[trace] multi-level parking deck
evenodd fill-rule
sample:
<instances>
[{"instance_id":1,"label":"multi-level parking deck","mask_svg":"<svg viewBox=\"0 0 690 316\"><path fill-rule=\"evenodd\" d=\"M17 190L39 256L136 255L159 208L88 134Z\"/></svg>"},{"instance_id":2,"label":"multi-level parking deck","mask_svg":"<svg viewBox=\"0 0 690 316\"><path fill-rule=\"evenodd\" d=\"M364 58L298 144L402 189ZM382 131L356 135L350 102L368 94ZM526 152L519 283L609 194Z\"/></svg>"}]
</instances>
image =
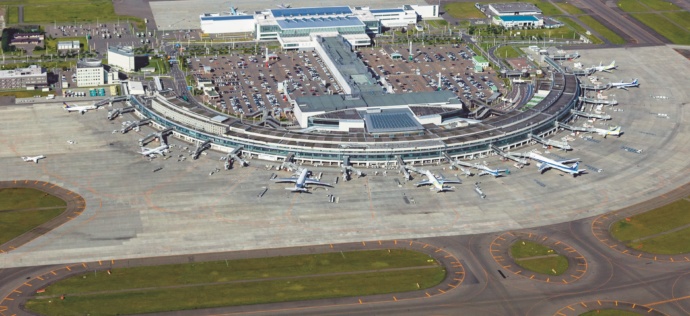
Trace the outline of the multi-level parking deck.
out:
<instances>
[{"instance_id":1,"label":"multi-level parking deck","mask_svg":"<svg viewBox=\"0 0 690 316\"><path fill-rule=\"evenodd\" d=\"M444 153L456 158L468 158L476 155L491 153L490 144L503 148L511 148L523 145L530 141L529 135L545 135L555 132L555 121L568 117L576 102L576 97L579 92L579 85L574 75L554 73L550 92L541 102L531 109L524 111L514 110L506 114L488 119L480 123L453 128L444 128L431 124L424 125L424 130L385 136L361 132L303 132L271 128L222 116L205 108L191 108L179 99L166 99L160 96L146 101L132 97L132 103L141 115L150 118L161 128L173 127L176 135L191 141L211 141L215 149L226 151L242 146L243 154L270 160L283 160L290 153L294 153L297 161L340 165L344 156L349 156L353 165L373 165L393 162L398 155L409 163L427 163L443 160Z\"/></svg>"}]
</instances>

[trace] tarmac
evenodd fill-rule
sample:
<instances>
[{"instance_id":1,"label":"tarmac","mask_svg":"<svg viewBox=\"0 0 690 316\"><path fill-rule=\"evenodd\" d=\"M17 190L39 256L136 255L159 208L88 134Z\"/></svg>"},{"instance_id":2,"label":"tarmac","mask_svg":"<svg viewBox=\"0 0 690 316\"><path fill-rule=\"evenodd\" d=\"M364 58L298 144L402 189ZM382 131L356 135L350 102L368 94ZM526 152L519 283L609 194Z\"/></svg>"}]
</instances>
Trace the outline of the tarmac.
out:
<instances>
[{"instance_id":1,"label":"tarmac","mask_svg":"<svg viewBox=\"0 0 690 316\"><path fill-rule=\"evenodd\" d=\"M137 140L153 131L147 127L138 132L119 133L122 121L135 119L129 116L108 122L103 109L82 115L64 112L56 103L0 107L0 165L0 181L31 179L49 182L79 194L86 200L86 210L75 219L7 254L0 254L0 268L227 251L261 249L376 240L412 239L425 237L463 235L521 229L571 221L601 214L651 199L687 183L689 169L687 119L681 105L689 99L683 75L690 72L690 62L667 46L579 51L586 66L615 59L619 69L603 75L612 81L640 78L641 87L607 92L619 101L619 111L605 110L614 117L610 125L622 125L625 133L621 138L593 136L593 142L573 135L573 152L553 151L551 157L581 158L581 167L603 170L572 178L552 169L540 175L533 164L520 170L491 156L483 159L492 167L510 168L511 174L502 178L468 178L452 192L438 193L414 186L421 176L406 184L396 170L376 170L365 170L368 176L337 184L333 189L315 189L312 194L292 194L270 180L271 175L288 176L286 172L265 169L279 163L253 160L251 166L208 174L218 168L223 169L220 153L210 152L197 160L178 161L179 148L173 148L172 158L149 161L138 154ZM333 183L340 174L339 168L309 168L324 174L322 180ZM19 156L47 155L39 164L24 163ZM471 188L477 180L488 197L481 200ZM443 172L444 166L424 166L435 172ZM340 203L328 203L329 194L337 196ZM624 148L640 149L642 153L628 152ZM446 178L455 172L445 170ZM570 135L563 131L556 138ZM652 96L668 96L663 100Z\"/></svg>"}]
</instances>

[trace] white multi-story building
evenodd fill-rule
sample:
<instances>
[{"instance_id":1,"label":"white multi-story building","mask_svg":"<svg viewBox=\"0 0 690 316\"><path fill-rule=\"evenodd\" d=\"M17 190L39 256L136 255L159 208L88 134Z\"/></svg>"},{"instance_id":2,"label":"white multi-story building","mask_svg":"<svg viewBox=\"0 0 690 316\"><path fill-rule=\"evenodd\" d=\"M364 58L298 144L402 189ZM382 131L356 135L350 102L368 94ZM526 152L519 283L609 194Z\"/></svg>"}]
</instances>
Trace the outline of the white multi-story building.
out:
<instances>
[{"instance_id":1,"label":"white multi-story building","mask_svg":"<svg viewBox=\"0 0 690 316\"><path fill-rule=\"evenodd\" d=\"M106 74L103 66L100 59L92 59L89 58L80 60L77 64L76 78L78 87L86 87L101 86L105 84L105 80Z\"/></svg>"},{"instance_id":2,"label":"white multi-story building","mask_svg":"<svg viewBox=\"0 0 690 316\"><path fill-rule=\"evenodd\" d=\"M136 70L135 63L135 55L131 46L112 46L108 48L108 52L107 56L109 65L116 67L126 72L131 72Z\"/></svg>"}]
</instances>

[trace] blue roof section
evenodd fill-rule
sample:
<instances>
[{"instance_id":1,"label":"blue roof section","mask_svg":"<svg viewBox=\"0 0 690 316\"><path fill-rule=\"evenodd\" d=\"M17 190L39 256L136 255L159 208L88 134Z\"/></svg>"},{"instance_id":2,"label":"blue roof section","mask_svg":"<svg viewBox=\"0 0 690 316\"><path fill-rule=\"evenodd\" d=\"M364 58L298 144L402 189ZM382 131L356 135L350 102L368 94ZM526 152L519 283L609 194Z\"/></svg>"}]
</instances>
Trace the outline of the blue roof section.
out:
<instances>
[{"instance_id":1,"label":"blue roof section","mask_svg":"<svg viewBox=\"0 0 690 316\"><path fill-rule=\"evenodd\" d=\"M368 113L364 114L365 125L368 132L373 133L400 132L419 130L423 130L423 127L416 119L415 120L408 109L403 111L377 113Z\"/></svg>"},{"instance_id":2,"label":"blue roof section","mask_svg":"<svg viewBox=\"0 0 690 316\"><path fill-rule=\"evenodd\" d=\"M514 15L512 16L495 16L505 22L535 22L539 21L539 19L533 16L525 15L526 16Z\"/></svg>"},{"instance_id":3,"label":"blue roof section","mask_svg":"<svg viewBox=\"0 0 690 316\"><path fill-rule=\"evenodd\" d=\"M277 20L278 25L283 29L309 28L332 27L361 26L365 25L356 17L308 17L306 18L300 18Z\"/></svg>"},{"instance_id":4,"label":"blue roof section","mask_svg":"<svg viewBox=\"0 0 690 316\"><path fill-rule=\"evenodd\" d=\"M404 10L399 8L394 8L396 9L372 9L369 11L373 14L382 13L397 13L404 12Z\"/></svg>"},{"instance_id":5,"label":"blue roof section","mask_svg":"<svg viewBox=\"0 0 690 316\"><path fill-rule=\"evenodd\" d=\"M227 16L205 16L201 17L202 22L203 21L219 21L238 20L245 20L254 19L254 16L250 15L229 15Z\"/></svg>"},{"instance_id":6,"label":"blue roof section","mask_svg":"<svg viewBox=\"0 0 690 316\"><path fill-rule=\"evenodd\" d=\"M346 6L335 6L333 7L324 7L302 8L275 9L271 9L272 14L277 18L284 17L292 17L320 15L353 14L350 8Z\"/></svg>"}]
</instances>

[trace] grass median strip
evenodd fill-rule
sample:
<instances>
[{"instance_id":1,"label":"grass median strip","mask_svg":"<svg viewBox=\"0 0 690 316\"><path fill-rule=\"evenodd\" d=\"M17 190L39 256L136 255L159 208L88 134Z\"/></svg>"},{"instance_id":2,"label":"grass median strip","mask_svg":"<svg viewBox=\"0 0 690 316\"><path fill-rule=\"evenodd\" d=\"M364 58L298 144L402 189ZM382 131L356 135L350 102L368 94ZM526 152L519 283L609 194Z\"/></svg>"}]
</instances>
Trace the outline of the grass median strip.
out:
<instances>
[{"instance_id":1,"label":"grass median strip","mask_svg":"<svg viewBox=\"0 0 690 316\"><path fill-rule=\"evenodd\" d=\"M60 215L66 208L66 202L56 197L39 190L28 188L8 188L4 189L0 189L0 245L5 243Z\"/></svg>"},{"instance_id":2,"label":"grass median strip","mask_svg":"<svg viewBox=\"0 0 690 316\"><path fill-rule=\"evenodd\" d=\"M593 30L601 35L612 43L615 44L624 44L627 42L623 38L610 29L608 28L592 17L584 15L577 18L579 19Z\"/></svg>"},{"instance_id":3,"label":"grass median strip","mask_svg":"<svg viewBox=\"0 0 690 316\"><path fill-rule=\"evenodd\" d=\"M515 261L516 264L523 268L534 272L551 275L559 275L565 272L569 266L567 258L565 256L557 254L554 250L541 244L526 240L517 240L510 248L511 256Z\"/></svg>"},{"instance_id":4,"label":"grass median strip","mask_svg":"<svg viewBox=\"0 0 690 316\"><path fill-rule=\"evenodd\" d=\"M690 212L686 211L690 208L690 202L686 199L682 199L656 209L627 218L614 223L611 227L611 233L613 237L622 242L628 242L674 229L690 223Z\"/></svg>"},{"instance_id":5,"label":"grass median strip","mask_svg":"<svg viewBox=\"0 0 690 316\"><path fill-rule=\"evenodd\" d=\"M639 14L631 14L633 17L646 25L675 44L690 44L690 31L689 31L674 24L662 15L653 13L641 13Z\"/></svg>"},{"instance_id":6,"label":"grass median strip","mask_svg":"<svg viewBox=\"0 0 690 316\"><path fill-rule=\"evenodd\" d=\"M628 243L627 246L645 252L656 254L672 255L686 253L690 252L690 228L687 228L679 230L647 239Z\"/></svg>"},{"instance_id":7,"label":"grass median strip","mask_svg":"<svg viewBox=\"0 0 690 316\"><path fill-rule=\"evenodd\" d=\"M561 21L565 24L573 29L580 34L587 37L592 43L593 44L603 44L603 41L597 37L591 34L587 36L587 30L583 27L571 19L566 17L558 17L558 20Z\"/></svg>"},{"instance_id":8,"label":"grass median strip","mask_svg":"<svg viewBox=\"0 0 690 316\"><path fill-rule=\"evenodd\" d=\"M37 313L54 315L71 314L88 314L107 315L141 313L227 306L367 295L412 291L437 286L445 277L445 269L429 256L418 252L400 249L332 253L194 263L114 269L110 272L86 273L53 283L37 298L27 303L27 308ZM62 295L67 296L63 301L58 297Z\"/></svg>"},{"instance_id":9,"label":"grass median strip","mask_svg":"<svg viewBox=\"0 0 690 316\"><path fill-rule=\"evenodd\" d=\"M400 271L388 271L368 273L305 277L298 279L237 283L229 285L206 285L189 287L126 292L78 296L66 295L66 299L52 298L38 299L27 302L26 307L33 312L50 315L84 314L99 315L114 315L170 311L229 306L342 297L360 296L418 290L433 286L441 282L445 276L445 271L439 267Z\"/></svg>"}]
</instances>

